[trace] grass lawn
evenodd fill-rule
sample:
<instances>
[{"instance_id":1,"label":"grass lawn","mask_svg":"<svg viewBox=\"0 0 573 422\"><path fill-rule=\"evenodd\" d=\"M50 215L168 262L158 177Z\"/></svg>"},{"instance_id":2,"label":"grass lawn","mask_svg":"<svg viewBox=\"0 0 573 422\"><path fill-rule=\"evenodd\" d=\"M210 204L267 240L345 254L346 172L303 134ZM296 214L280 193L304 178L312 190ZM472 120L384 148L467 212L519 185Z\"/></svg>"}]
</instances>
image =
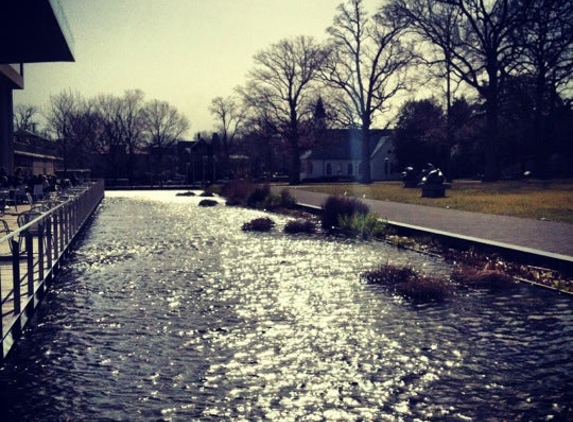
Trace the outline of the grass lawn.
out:
<instances>
[{"instance_id":1,"label":"grass lawn","mask_svg":"<svg viewBox=\"0 0 573 422\"><path fill-rule=\"evenodd\" d=\"M421 198L421 190L417 188L403 188L402 182L378 182L370 185L352 184L311 184L298 187L312 191L334 194L344 194L375 199L432 206L477 212L556 221L573 224L573 180L543 181L533 180L503 181L492 183L482 183L477 181L463 180L453 182L452 189L447 189L445 198Z\"/></svg>"}]
</instances>

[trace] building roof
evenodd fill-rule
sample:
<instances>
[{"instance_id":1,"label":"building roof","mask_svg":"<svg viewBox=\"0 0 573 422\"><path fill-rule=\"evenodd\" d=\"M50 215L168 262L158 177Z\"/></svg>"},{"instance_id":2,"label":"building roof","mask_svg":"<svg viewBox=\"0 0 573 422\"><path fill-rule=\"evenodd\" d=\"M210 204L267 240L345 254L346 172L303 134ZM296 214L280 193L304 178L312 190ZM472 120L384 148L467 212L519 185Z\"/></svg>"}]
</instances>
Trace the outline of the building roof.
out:
<instances>
[{"instance_id":1,"label":"building roof","mask_svg":"<svg viewBox=\"0 0 573 422\"><path fill-rule=\"evenodd\" d=\"M72 35L59 0L1 0L0 5L0 59L0 64L70 61L74 61L72 49Z\"/></svg>"},{"instance_id":2,"label":"building roof","mask_svg":"<svg viewBox=\"0 0 573 422\"><path fill-rule=\"evenodd\" d=\"M41 136L31 132L23 130L19 130L14 133L14 154L17 155L54 160L62 160L62 158L56 155L57 148L55 143Z\"/></svg>"},{"instance_id":3,"label":"building roof","mask_svg":"<svg viewBox=\"0 0 573 422\"><path fill-rule=\"evenodd\" d=\"M302 157L303 159L318 160L361 160L361 142L362 144L361 131L358 129L329 129L325 131L324 140L324 145L316 147L311 150L306 152ZM378 146L380 138L390 134L389 130L374 129L370 131L370 156L372 156Z\"/></svg>"}]
</instances>

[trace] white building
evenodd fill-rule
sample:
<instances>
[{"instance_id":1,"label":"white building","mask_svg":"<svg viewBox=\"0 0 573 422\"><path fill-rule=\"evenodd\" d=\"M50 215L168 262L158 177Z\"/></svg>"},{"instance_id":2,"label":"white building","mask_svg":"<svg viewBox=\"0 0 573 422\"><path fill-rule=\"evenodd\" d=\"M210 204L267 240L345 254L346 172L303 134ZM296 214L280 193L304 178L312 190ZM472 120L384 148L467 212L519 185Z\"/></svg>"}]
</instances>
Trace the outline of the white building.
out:
<instances>
[{"instance_id":1,"label":"white building","mask_svg":"<svg viewBox=\"0 0 573 422\"><path fill-rule=\"evenodd\" d=\"M357 129L330 129L325 131L323 144L305 152L301 157L301 167L300 180L360 180L362 172L362 160L361 153L362 145L361 132ZM400 180L400 173L398 169L394 143L389 130L370 130L370 147L371 175L372 181L389 180Z\"/></svg>"}]
</instances>

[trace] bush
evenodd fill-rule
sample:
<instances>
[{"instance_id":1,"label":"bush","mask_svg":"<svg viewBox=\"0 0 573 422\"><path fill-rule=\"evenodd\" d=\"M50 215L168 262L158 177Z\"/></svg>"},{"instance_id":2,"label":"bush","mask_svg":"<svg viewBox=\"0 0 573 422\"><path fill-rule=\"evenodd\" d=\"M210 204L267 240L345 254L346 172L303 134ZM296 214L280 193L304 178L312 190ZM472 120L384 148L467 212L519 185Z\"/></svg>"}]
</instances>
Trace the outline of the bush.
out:
<instances>
[{"instance_id":1,"label":"bush","mask_svg":"<svg viewBox=\"0 0 573 422\"><path fill-rule=\"evenodd\" d=\"M258 218L254 219L249 222L242 224L242 231L262 231L260 232L269 231L275 226L275 222L271 219L267 217Z\"/></svg>"},{"instance_id":2,"label":"bush","mask_svg":"<svg viewBox=\"0 0 573 422\"><path fill-rule=\"evenodd\" d=\"M343 216L339 217L339 224L341 229L350 233L358 235L364 239L375 237L383 237L385 233L387 225L386 222L382 221L372 214L362 214L361 213L348 216Z\"/></svg>"},{"instance_id":3,"label":"bush","mask_svg":"<svg viewBox=\"0 0 573 422\"><path fill-rule=\"evenodd\" d=\"M314 222L310 220L291 220L286 224L284 228L284 232L289 234L304 233L311 234L316 232L316 226Z\"/></svg>"},{"instance_id":4,"label":"bush","mask_svg":"<svg viewBox=\"0 0 573 422\"><path fill-rule=\"evenodd\" d=\"M247 199L251 194L254 189L254 185L252 183L245 180L232 180L224 187L221 193L226 199L227 205L239 205L247 203Z\"/></svg>"},{"instance_id":5,"label":"bush","mask_svg":"<svg viewBox=\"0 0 573 422\"><path fill-rule=\"evenodd\" d=\"M335 228L340 227L340 219L348 218L358 214L363 214L365 215L369 213L369 209L367 205L355 198L339 196L329 196L322 208L322 225L323 229L328 230Z\"/></svg>"}]
</instances>

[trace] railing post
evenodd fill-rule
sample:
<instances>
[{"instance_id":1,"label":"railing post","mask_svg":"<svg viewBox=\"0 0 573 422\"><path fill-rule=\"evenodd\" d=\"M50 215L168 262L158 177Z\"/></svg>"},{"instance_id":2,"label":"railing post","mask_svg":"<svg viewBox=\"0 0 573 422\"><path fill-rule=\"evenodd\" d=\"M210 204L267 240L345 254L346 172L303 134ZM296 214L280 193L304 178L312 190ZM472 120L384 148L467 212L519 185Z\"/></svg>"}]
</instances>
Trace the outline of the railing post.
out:
<instances>
[{"instance_id":1,"label":"railing post","mask_svg":"<svg viewBox=\"0 0 573 422\"><path fill-rule=\"evenodd\" d=\"M59 208L53 215L53 236L54 256L56 260L57 260L59 256L59 224L60 220L59 216L61 213Z\"/></svg>"},{"instance_id":2,"label":"railing post","mask_svg":"<svg viewBox=\"0 0 573 422\"><path fill-rule=\"evenodd\" d=\"M46 242L47 248L46 252L47 260L47 267L49 270L52 268L53 260L53 245L52 226L54 218L53 214L49 218L48 223L46 226L46 237L47 241Z\"/></svg>"},{"instance_id":3,"label":"railing post","mask_svg":"<svg viewBox=\"0 0 573 422\"><path fill-rule=\"evenodd\" d=\"M44 252L44 223L38 223L38 236L37 240L38 244L38 280L44 280L44 263L45 259Z\"/></svg>"},{"instance_id":4,"label":"railing post","mask_svg":"<svg viewBox=\"0 0 573 422\"><path fill-rule=\"evenodd\" d=\"M27 256L27 270L28 292L29 296L33 295L34 289L34 269L33 254L34 250L33 245L33 238L31 234L26 231L25 236L25 243L26 247L25 248Z\"/></svg>"},{"instance_id":5,"label":"railing post","mask_svg":"<svg viewBox=\"0 0 573 422\"><path fill-rule=\"evenodd\" d=\"M60 254L64 254L63 253L65 249L66 231L66 225L67 207L64 208L66 209L63 209L60 221Z\"/></svg>"},{"instance_id":6,"label":"railing post","mask_svg":"<svg viewBox=\"0 0 573 422\"><path fill-rule=\"evenodd\" d=\"M20 283L21 285L20 274L20 257L19 242L14 240L13 238L8 241L11 242L12 248L12 259L13 285L14 307L14 314L19 314L21 311L21 290Z\"/></svg>"}]
</instances>

